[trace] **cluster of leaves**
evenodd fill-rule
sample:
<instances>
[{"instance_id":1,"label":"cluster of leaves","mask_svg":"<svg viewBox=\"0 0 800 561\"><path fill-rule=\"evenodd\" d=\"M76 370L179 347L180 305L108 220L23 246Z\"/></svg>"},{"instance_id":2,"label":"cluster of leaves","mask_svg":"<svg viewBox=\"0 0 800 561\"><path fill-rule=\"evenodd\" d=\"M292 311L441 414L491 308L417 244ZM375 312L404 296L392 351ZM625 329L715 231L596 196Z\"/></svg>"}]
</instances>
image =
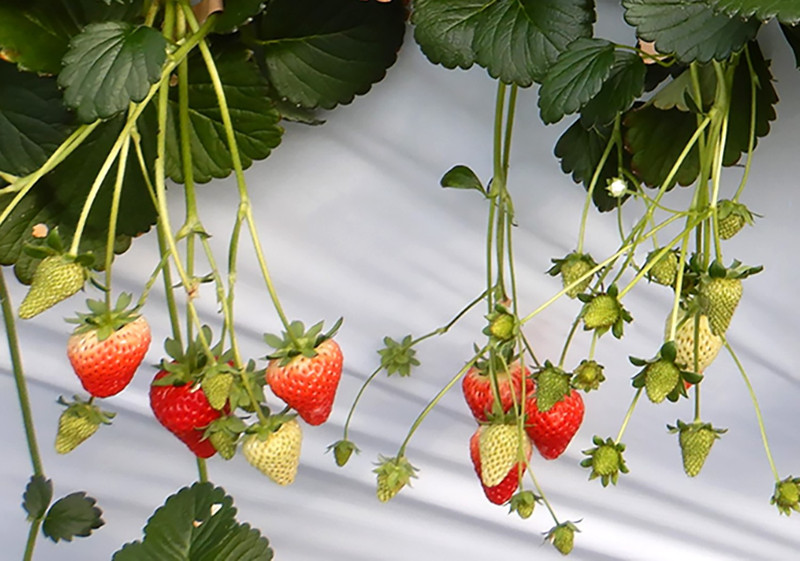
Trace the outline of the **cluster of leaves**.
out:
<instances>
[{"instance_id":1,"label":"cluster of leaves","mask_svg":"<svg viewBox=\"0 0 800 561\"><path fill-rule=\"evenodd\" d=\"M601 212L616 208L621 199L610 195L604 187L615 177L625 177L632 185L661 186L671 166L696 129L698 115L713 98L717 82L712 62L729 60L736 65L730 108L730 125L723 163L732 166L749 147L751 94L750 69L759 77L756 92L756 137L767 135L777 99L768 63L762 55L756 38L763 22L776 17L789 45L800 62L800 6L792 0L765 3L749 0L623 0L624 17L642 41L653 43L662 60L640 53L631 45L621 45L593 36L594 3L589 0L552 1L460 0L417 0L414 7L415 38L430 61L450 68L483 65L492 77L521 86L541 83L539 106L542 120L550 124L577 112L580 117L565 130L554 149L563 170L588 189L594 183L593 201ZM679 185L690 185L700 173L696 149L681 166L675 179ZM698 72L693 75L689 65L697 63ZM694 88L699 84L702 99L698 99ZM665 85L654 95L652 91L668 79Z\"/></svg>"},{"instance_id":2,"label":"cluster of leaves","mask_svg":"<svg viewBox=\"0 0 800 561\"><path fill-rule=\"evenodd\" d=\"M145 101L161 79L174 47L156 27L163 22L146 20L153 2L144 0L110 2L103 0L8 0L0 8L0 213L13 204L13 211L0 222L0 264L13 265L20 281L29 282L37 262L21 250L32 241L31 226L41 222L56 228L70 240L88 192L123 125L123 116L131 104ZM224 12L212 16L213 31L208 36L224 88L244 166L267 157L280 142L283 131L280 119L320 123L319 111L351 102L355 96L366 93L394 62L404 34L405 8L401 0L385 3L333 0L321 3L314 0L229 1ZM198 53L189 59L189 96L194 180L202 183L231 174L233 165L208 71ZM132 150L128 158L115 251L122 252L130 245L131 238L149 230L156 220L156 210L147 189L146 173L154 167L157 129L153 103L139 117L137 128L148 171L143 172ZM13 178L34 174L81 124L103 121L77 149L45 176L18 202L15 191L3 188ZM93 206L81 242L81 252L104 252L114 177L107 177ZM183 182L178 130L178 91L171 91L165 169L170 180Z\"/></svg>"},{"instance_id":3,"label":"cluster of leaves","mask_svg":"<svg viewBox=\"0 0 800 561\"><path fill-rule=\"evenodd\" d=\"M96 505L95 499L89 497L83 492L75 492L67 495L53 502L53 486L52 481L40 475L35 475L30 479L23 496L23 507L28 515L30 521L40 523L44 535L55 542L62 540L70 542L75 537L87 537L95 530L104 525L101 511Z\"/></svg>"}]
</instances>

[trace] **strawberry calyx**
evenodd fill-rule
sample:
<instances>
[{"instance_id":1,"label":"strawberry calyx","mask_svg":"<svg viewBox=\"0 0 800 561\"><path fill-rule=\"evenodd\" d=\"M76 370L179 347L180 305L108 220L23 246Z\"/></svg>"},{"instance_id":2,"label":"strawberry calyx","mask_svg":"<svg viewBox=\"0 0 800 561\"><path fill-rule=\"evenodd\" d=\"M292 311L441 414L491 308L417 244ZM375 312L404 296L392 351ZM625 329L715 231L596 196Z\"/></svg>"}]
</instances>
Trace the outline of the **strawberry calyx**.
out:
<instances>
[{"instance_id":1,"label":"strawberry calyx","mask_svg":"<svg viewBox=\"0 0 800 561\"><path fill-rule=\"evenodd\" d=\"M793 511L800 512L800 477L792 477L791 475L780 481L776 482L774 493L770 502L778 508L780 513L789 516Z\"/></svg>"},{"instance_id":2,"label":"strawberry calyx","mask_svg":"<svg viewBox=\"0 0 800 561\"><path fill-rule=\"evenodd\" d=\"M58 397L57 403L65 407L64 413L78 417L82 417L93 424L98 425L105 424L110 425L116 413L102 410L93 403L93 399L85 400L81 399L78 395L74 395L71 401L65 400L63 396Z\"/></svg>"},{"instance_id":3,"label":"strawberry calyx","mask_svg":"<svg viewBox=\"0 0 800 561\"><path fill-rule=\"evenodd\" d=\"M529 490L524 490L516 493L512 496L509 502L509 513L516 512L520 518L525 519L529 518L532 514L536 504L542 502L542 498Z\"/></svg>"},{"instance_id":4,"label":"strawberry calyx","mask_svg":"<svg viewBox=\"0 0 800 561\"><path fill-rule=\"evenodd\" d=\"M602 486L605 487L610 483L616 485L620 473L628 473L628 469L624 460L623 453L626 446L622 443L617 443L609 436L605 441L600 437L595 435L592 440L595 447L585 450L582 453L588 456L580 462L580 466L592 469L588 480L600 478Z\"/></svg>"},{"instance_id":5,"label":"strawberry calyx","mask_svg":"<svg viewBox=\"0 0 800 561\"><path fill-rule=\"evenodd\" d=\"M575 298L580 293L587 289L592 279L592 275L586 274L598 265L589 254L574 251L561 258L555 258L551 259L553 266L545 272L552 276L561 276L563 286L566 290L566 294L571 298Z\"/></svg>"},{"instance_id":6,"label":"strawberry calyx","mask_svg":"<svg viewBox=\"0 0 800 561\"><path fill-rule=\"evenodd\" d=\"M571 390L571 383L572 375L555 366L548 359L542 367L532 375L536 382L536 401L537 407L540 412L545 412L549 410L557 403L562 400L568 395Z\"/></svg>"},{"instance_id":7,"label":"strawberry calyx","mask_svg":"<svg viewBox=\"0 0 800 561\"><path fill-rule=\"evenodd\" d=\"M412 348L417 341L414 341L411 335L407 335L399 342L387 336L383 340L385 347L377 351L381 358L380 364L382 369L390 376L396 373L402 377L406 377L410 375L413 367L420 365L419 359L415 358L416 350Z\"/></svg>"},{"instance_id":8,"label":"strawberry calyx","mask_svg":"<svg viewBox=\"0 0 800 561\"><path fill-rule=\"evenodd\" d=\"M605 375L603 374L604 366L593 360L583 359L573 372L571 383L572 387L587 392L598 389L601 383L605 381Z\"/></svg>"},{"instance_id":9,"label":"strawberry calyx","mask_svg":"<svg viewBox=\"0 0 800 561\"><path fill-rule=\"evenodd\" d=\"M513 313L505 306L501 304L496 304L494 311L486 316L488 323L482 332L490 338L490 343L499 344L514 340L519 333L519 322Z\"/></svg>"},{"instance_id":10,"label":"strawberry calyx","mask_svg":"<svg viewBox=\"0 0 800 561\"><path fill-rule=\"evenodd\" d=\"M286 330L279 336L269 333L264 334L263 338L266 343L276 350L265 357L269 360L280 359L280 365L284 366L297 356L312 358L317 355L316 348L326 340L333 338L343 322L343 318L339 318L330 330L324 333L322 331L324 322L320 321L306 330L304 324L300 321L292 321Z\"/></svg>"},{"instance_id":11,"label":"strawberry calyx","mask_svg":"<svg viewBox=\"0 0 800 561\"><path fill-rule=\"evenodd\" d=\"M103 300L86 299L86 303L89 313L77 312L75 318L68 318L64 321L77 325L72 334L95 332L98 341L103 341L124 326L137 320L140 316L138 312L139 306L128 309L132 302L132 295L128 293L121 293L113 307L109 307Z\"/></svg>"},{"instance_id":12,"label":"strawberry calyx","mask_svg":"<svg viewBox=\"0 0 800 561\"><path fill-rule=\"evenodd\" d=\"M379 456L377 466L373 471L377 477L377 487L376 492L378 499L382 502L387 502L399 493L406 485L410 486L411 479L417 477L415 473L419 470L409 462L403 454L395 457L389 458L383 456Z\"/></svg>"}]
</instances>

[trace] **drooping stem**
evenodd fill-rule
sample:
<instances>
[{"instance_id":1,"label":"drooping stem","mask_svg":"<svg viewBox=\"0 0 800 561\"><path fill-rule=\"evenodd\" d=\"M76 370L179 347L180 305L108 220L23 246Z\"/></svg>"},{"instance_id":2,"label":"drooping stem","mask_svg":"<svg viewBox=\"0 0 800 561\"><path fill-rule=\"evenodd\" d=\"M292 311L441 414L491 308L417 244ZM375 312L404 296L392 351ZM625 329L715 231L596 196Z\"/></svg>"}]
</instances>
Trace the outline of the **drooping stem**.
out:
<instances>
[{"instance_id":1,"label":"drooping stem","mask_svg":"<svg viewBox=\"0 0 800 561\"><path fill-rule=\"evenodd\" d=\"M627 411L617 436L615 440L615 444L619 444L622 438L632 416L642 392L643 388L638 388Z\"/></svg>"},{"instance_id":2,"label":"drooping stem","mask_svg":"<svg viewBox=\"0 0 800 561\"><path fill-rule=\"evenodd\" d=\"M34 475L44 476L43 468L35 431L31 405L23 368L13 309L4 276L4 271L0 267L0 301L9 349L12 368L18 396L28 448Z\"/></svg>"},{"instance_id":3,"label":"drooping stem","mask_svg":"<svg viewBox=\"0 0 800 561\"><path fill-rule=\"evenodd\" d=\"M129 150L131 137L129 136L125 137L120 155L109 216L109 225L105 258L105 301L109 311L112 306L111 292L112 282L112 269L114 254L114 249L121 196Z\"/></svg>"}]
</instances>

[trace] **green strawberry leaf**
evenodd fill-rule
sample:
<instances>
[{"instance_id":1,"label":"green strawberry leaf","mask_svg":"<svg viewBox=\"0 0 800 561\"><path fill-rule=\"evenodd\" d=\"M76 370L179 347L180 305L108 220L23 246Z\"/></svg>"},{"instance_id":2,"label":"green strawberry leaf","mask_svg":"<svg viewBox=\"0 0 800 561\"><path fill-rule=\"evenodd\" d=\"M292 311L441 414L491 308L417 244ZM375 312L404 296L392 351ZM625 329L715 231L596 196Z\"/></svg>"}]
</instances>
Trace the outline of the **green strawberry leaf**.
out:
<instances>
[{"instance_id":1,"label":"green strawberry leaf","mask_svg":"<svg viewBox=\"0 0 800 561\"><path fill-rule=\"evenodd\" d=\"M18 64L23 68L31 71L48 74L58 74L62 67L62 58L67 51L70 39L79 33L86 24L97 21L118 20L131 21L141 13L143 0L131 0L124 6L117 4L108 6L97 0L4 0L0 4L0 53L8 60Z\"/></svg>"},{"instance_id":2,"label":"green strawberry leaf","mask_svg":"<svg viewBox=\"0 0 800 561\"><path fill-rule=\"evenodd\" d=\"M112 556L112 561L193 561L197 560L232 561L270 561L273 557L273 551L270 547L268 539L247 524L237 522L233 499L225 494L225 490L207 483L196 483L188 488L184 488L168 498L163 506L156 510L145 526L143 540L126 544Z\"/></svg>"},{"instance_id":3,"label":"green strawberry leaf","mask_svg":"<svg viewBox=\"0 0 800 561\"><path fill-rule=\"evenodd\" d=\"M571 42L581 37L590 37L595 16L592 2L585 0L416 0L411 22L415 25L415 39L431 62L450 68L468 68L476 63L487 69L490 75L504 82L527 86L543 80L548 69Z\"/></svg>"},{"instance_id":4,"label":"green strawberry leaf","mask_svg":"<svg viewBox=\"0 0 800 561\"><path fill-rule=\"evenodd\" d=\"M253 45L268 80L279 96L303 107L332 109L339 104L351 103L356 95L362 95L385 76L386 71L395 61L404 36L405 8L400 0L385 3L344 0L273 0L253 23L253 33L246 36L246 40Z\"/></svg>"},{"instance_id":5,"label":"green strawberry leaf","mask_svg":"<svg viewBox=\"0 0 800 561\"><path fill-rule=\"evenodd\" d=\"M474 172L469 167L462 165L457 165L447 171L440 181L440 185L445 188L473 189L485 194L486 192L480 180Z\"/></svg>"},{"instance_id":6,"label":"green strawberry leaf","mask_svg":"<svg viewBox=\"0 0 800 561\"><path fill-rule=\"evenodd\" d=\"M72 115L64 108L55 79L20 71L13 64L0 61L0 170L19 176L27 175L40 167L68 135L71 131Z\"/></svg>"},{"instance_id":7,"label":"green strawberry leaf","mask_svg":"<svg viewBox=\"0 0 800 561\"><path fill-rule=\"evenodd\" d=\"M591 38L579 38L568 46L549 69L542 84L538 103L542 120L547 124L558 122L563 116L577 112L582 107L599 92L610 73L615 60L613 44L607 40Z\"/></svg>"},{"instance_id":8,"label":"green strawberry leaf","mask_svg":"<svg viewBox=\"0 0 800 561\"><path fill-rule=\"evenodd\" d=\"M758 20L744 21L740 18L731 18L725 15L716 13L704 0L622 0L625 11L625 20L637 29L637 36L646 41L654 41L657 51L663 53L674 53L679 60L685 62L707 62L713 59L724 60L734 52L738 51L750 40L755 37L760 25Z\"/></svg>"},{"instance_id":9,"label":"green strawberry leaf","mask_svg":"<svg viewBox=\"0 0 800 561\"><path fill-rule=\"evenodd\" d=\"M105 523L101 517L102 513L101 509L96 506L96 499L87 496L85 492L74 492L56 501L46 514L42 526L42 533L55 542L62 540L70 542L75 537L86 537Z\"/></svg>"},{"instance_id":10,"label":"green strawberry leaf","mask_svg":"<svg viewBox=\"0 0 800 561\"><path fill-rule=\"evenodd\" d=\"M650 103L659 109L666 110L675 108L681 111L690 111L691 109L686 100L694 97L694 89L692 81L692 74L688 68L663 87L651 98ZM697 65L697 76L704 107L713 100L716 86L716 76L712 65Z\"/></svg>"},{"instance_id":11,"label":"green strawberry leaf","mask_svg":"<svg viewBox=\"0 0 800 561\"><path fill-rule=\"evenodd\" d=\"M781 30L791 49L794 55L796 67L800 70L800 25L790 26L781 24L780 26Z\"/></svg>"},{"instance_id":12,"label":"green strawberry leaf","mask_svg":"<svg viewBox=\"0 0 800 561\"><path fill-rule=\"evenodd\" d=\"M69 244L88 192L102 163L118 136L123 124L122 119L118 118L101 125L63 162L41 180L20 202L0 226L0 265L15 265L15 273L20 281L29 283L38 260L22 251L24 244L38 245L43 242L32 237L33 226L42 223L52 229L57 228L65 244ZM129 247L131 238L147 231L156 222L156 212L151 203L135 154L131 151L126 169L125 184L120 205L127 210L119 215L115 253L122 253ZM80 253L93 252L101 255L105 250L114 178L114 172L105 180L91 211L81 240ZM10 193L0 196L0 213L5 210L15 195ZM143 146L147 158L148 146ZM102 265L103 258L95 260Z\"/></svg>"},{"instance_id":13,"label":"green strawberry leaf","mask_svg":"<svg viewBox=\"0 0 800 561\"><path fill-rule=\"evenodd\" d=\"M561 168L564 173L571 173L573 180L577 183L582 183L587 190L607 144L611 133L610 127L600 127L584 128L579 118L563 133L557 142L554 151L555 155L560 161ZM619 199L611 196L605 188L608 182L618 175L617 163L618 159L617 147L614 147L600 173L592 195L594 205L602 212L613 210L625 199Z\"/></svg>"},{"instance_id":14,"label":"green strawberry leaf","mask_svg":"<svg viewBox=\"0 0 800 561\"><path fill-rule=\"evenodd\" d=\"M601 90L581 108L581 124L587 129L593 126L607 125L612 122L618 113L626 111L631 108L634 102L643 93L646 70L646 66L638 55L628 52L616 51L614 62L609 75L604 82Z\"/></svg>"},{"instance_id":15,"label":"green strawberry leaf","mask_svg":"<svg viewBox=\"0 0 800 561\"><path fill-rule=\"evenodd\" d=\"M800 22L800 4L795 0L706 0L711 4L732 17L737 16L744 19L754 16L763 21L767 21L774 18L785 24L794 25Z\"/></svg>"},{"instance_id":16,"label":"green strawberry leaf","mask_svg":"<svg viewBox=\"0 0 800 561\"><path fill-rule=\"evenodd\" d=\"M216 19L214 23L214 32L223 34L234 32L262 11L264 2L261 0L227 0L224 6L224 10L216 15Z\"/></svg>"},{"instance_id":17,"label":"green strawberry leaf","mask_svg":"<svg viewBox=\"0 0 800 561\"><path fill-rule=\"evenodd\" d=\"M53 485L51 480L47 479L40 475L33 475L30 480L23 495L23 507L28 514L28 521L37 520L42 518L45 514L52 500L53 492Z\"/></svg>"},{"instance_id":18,"label":"green strawberry leaf","mask_svg":"<svg viewBox=\"0 0 800 561\"><path fill-rule=\"evenodd\" d=\"M107 21L88 25L71 41L69 50L63 58L64 67L59 76L59 85L65 89L64 98L66 105L76 110L79 120L88 123L98 119L107 119L125 110L131 101L138 102L143 100L153 84L159 80L163 64L166 59L166 40L160 32L153 28L145 26L135 26L125 22Z\"/></svg>"},{"instance_id":19,"label":"green strawberry leaf","mask_svg":"<svg viewBox=\"0 0 800 561\"><path fill-rule=\"evenodd\" d=\"M680 154L696 129L697 123L695 115L675 109L663 111L651 105L645 105L628 113L624 121L626 129L625 139L628 150L632 153L631 166L637 176L649 186L658 186L663 183ZM675 177L679 185L689 185L696 179L699 173L698 151L695 144L682 164Z\"/></svg>"},{"instance_id":20,"label":"green strawberry leaf","mask_svg":"<svg viewBox=\"0 0 800 561\"><path fill-rule=\"evenodd\" d=\"M214 56L228 105L242 163L246 169L253 161L266 158L280 142L283 130L278 124L280 116L268 96L268 86L248 52L243 48L223 48L214 50ZM201 56L196 55L189 58L189 114L194 181L204 183L216 178L227 177L233 170L233 163L221 114L207 69ZM179 119L178 88L171 88L167 128L167 154L166 169L169 177L180 184L184 181L179 134ZM156 133L154 110L147 114L152 124L151 137L154 142Z\"/></svg>"}]
</instances>

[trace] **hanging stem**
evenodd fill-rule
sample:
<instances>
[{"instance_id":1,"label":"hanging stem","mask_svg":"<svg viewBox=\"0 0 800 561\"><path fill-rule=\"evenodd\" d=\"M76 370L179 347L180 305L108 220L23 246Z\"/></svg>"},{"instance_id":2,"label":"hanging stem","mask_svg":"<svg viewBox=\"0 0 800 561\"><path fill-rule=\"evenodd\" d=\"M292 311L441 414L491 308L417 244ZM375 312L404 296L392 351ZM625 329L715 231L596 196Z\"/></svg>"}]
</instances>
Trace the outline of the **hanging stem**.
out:
<instances>
[{"instance_id":1,"label":"hanging stem","mask_svg":"<svg viewBox=\"0 0 800 561\"><path fill-rule=\"evenodd\" d=\"M109 216L109 229L107 239L105 258L105 301L109 311L112 307L111 291L112 281L112 267L114 255L114 249L121 196L130 144L131 136L126 136L122 146L120 160L119 158L117 173Z\"/></svg>"},{"instance_id":2,"label":"hanging stem","mask_svg":"<svg viewBox=\"0 0 800 561\"><path fill-rule=\"evenodd\" d=\"M627 411L617 436L615 440L615 444L619 444L622 438L632 416L642 392L643 388L638 388Z\"/></svg>"}]
</instances>

